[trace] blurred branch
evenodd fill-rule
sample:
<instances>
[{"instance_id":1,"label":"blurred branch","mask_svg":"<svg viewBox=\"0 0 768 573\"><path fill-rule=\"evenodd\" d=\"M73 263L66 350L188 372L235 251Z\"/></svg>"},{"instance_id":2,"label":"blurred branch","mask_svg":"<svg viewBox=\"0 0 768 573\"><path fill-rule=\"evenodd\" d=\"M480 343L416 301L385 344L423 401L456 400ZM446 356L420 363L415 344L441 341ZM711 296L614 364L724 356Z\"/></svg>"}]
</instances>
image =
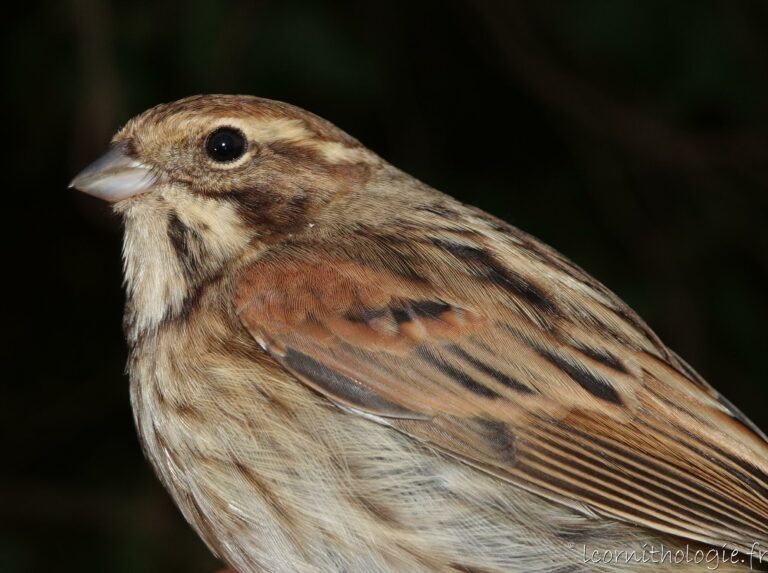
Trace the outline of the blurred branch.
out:
<instances>
[{"instance_id":1,"label":"blurred branch","mask_svg":"<svg viewBox=\"0 0 768 573\"><path fill-rule=\"evenodd\" d=\"M114 59L114 41L109 3L102 0L69 0L68 6L74 30L78 76L74 80L79 82L70 132L69 158L72 175L103 151L117 126L121 97L121 88ZM119 228L114 223L111 209L78 193L75 201L92 223L116 235Z\"/></svg>"},{"instance_id":2,"label":"blurred branch","mask_svg":"<svg viewBox=\"0 0 768 573\"><path fill-rule=\"evenodd\" d=\"M494 40L504 55L510 71L526 90L537 99L602 137L607 138L635 154L660 163L698 170L725 167L734 168L742 175L768 186L768 141L754 133L722 133L715 137L691 135L680 129L664 124L657 119L611 97L584 79L560 68L544 55L544 50L537 45L530 30L531 25L523 3L518 0L504 1L483 0L470 3L481 15Z\"/></svg>"},{"instance_id":3,"label":"blurred branch","mask_svg":"<svg viewBox=\"0 0 768 573\"><path fill-rule=\"evenodd\" d=\"M74 25L78 58L78 69L82 86L79 92L82 96L78 98L73 129L72 161L78 165L92 155L96 149L102 148L115 129L120 97L120 88L115 65L112 44L112 29L108 3L98 0L70 0L69 5Z\"/></svg>"},{"instance_id":4,"label":"blurred branch","mask_svg":"<svg viewBox=\"0 0 768 573\"><path fill-rule=\"evenodd\" d=\"M762 135L745 132L720 133L714 136L697 136L675 127L667 125L650 115L610 96L575 73L562 69L535 39L536 35L526 10L526 2L519 0L480 0L469 5L479 12L493 39L500 48L511 74L533 98L566 117L588 132L629 152L633 158L671 168L680 175L686 175L693 180L688 188L698 190L691 200L710 199L707 207L720 214L710 222L719 226L722 233L735 237L738 244L758 261L765 261L766 238L756 232L758 227L746 223L755 209L764 207L768 201L768 142ZM653 228L645 221L632 227L628 219L621 219L631 227L619 235L630 241L642 240L673 248L669 243L670 234L655 237ZM655 217L665 216L664 209L654 212ZM643 250L628 243L624 245L632 250ZM738 187L740 194L732 193Z\"/></svg>"},{"instance_id":5,"label":"blurred branch","mask_svg":"<svg viewBox=\"0 0 768 573\"><path fill-rule=\"evenodd\" d=\"M567 69L548 53L527 10L532 4L523 0L481 0L467 4L477 11L502 54L510 75L537 101L572 121L575 126L629 154L629 161L618 157L605 157L599 146L585 144L584 135L562 126L591 183L588 187L595 196L594 204L605 212L605 220L637 268L655 281L654 288L662 300L659 310L664 325L685 355L704 361L705 327L694 303L686 293L684 276L698 270L690 267L686 246L675 239L685 233L685 223L673 209L646 209L633 193L634 175L660 181L683 177L690 179L690 184L681 188L697 190L689 200L719 213L710 221L722 235L735 237L734 243L754 255L755 260L765 260L760 238L754 238L754 225L745 224L756 203L765 204L768 181L768 142L761 134L735 131L700 136L667 124L639 107L617 99L578 73ZM644 191L653 204L664 198L651 191L653 184ZM734 187L741 190L741 197L733 193ZM626 193L615 193L616 189L625 189Z\"/></svg>"}]
</instances>

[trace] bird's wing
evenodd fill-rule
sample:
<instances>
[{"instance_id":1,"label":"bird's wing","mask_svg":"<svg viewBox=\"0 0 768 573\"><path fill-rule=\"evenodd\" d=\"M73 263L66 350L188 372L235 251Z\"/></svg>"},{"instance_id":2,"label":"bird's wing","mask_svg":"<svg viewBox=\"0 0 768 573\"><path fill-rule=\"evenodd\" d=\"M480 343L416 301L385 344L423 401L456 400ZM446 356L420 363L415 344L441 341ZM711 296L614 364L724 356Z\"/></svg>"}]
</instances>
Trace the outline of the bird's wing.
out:
<instances>
[{"instance_id":1,"label":"bird's wing","mask_svg":"<svg viewBox=\"0 0 768 573\"><path fill-rule=\"evenodd\" d=\"M554 499L612 517L695 540L747 550L756 542L768 545L768 443L761 432L665 347L636 315L604 287L554 251L513 228L487 222L481 234L473 224L387 236L363 229L344 240L298 244L262 256L239 279L236 304L240 319L258 343L295 376L336 403L424 441L483 470Z\"/></svg>"}]
</instances>

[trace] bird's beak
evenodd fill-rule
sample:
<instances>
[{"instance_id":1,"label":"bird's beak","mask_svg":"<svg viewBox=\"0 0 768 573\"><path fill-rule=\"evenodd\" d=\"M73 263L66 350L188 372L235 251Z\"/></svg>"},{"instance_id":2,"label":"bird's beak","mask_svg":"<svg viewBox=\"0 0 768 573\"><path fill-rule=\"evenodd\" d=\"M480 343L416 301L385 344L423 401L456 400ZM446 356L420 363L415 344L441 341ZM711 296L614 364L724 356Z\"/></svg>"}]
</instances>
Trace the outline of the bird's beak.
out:
<instances>
[{"instance_id":1,"label":"bird's beak","mask_svg":"<svg viewBox=\"0 0 768 573\"><path fill-rule=\"evenodd\" d=\"M71 181L69 188L73 188L112 203L146 192L156 183L157 177L148 166L130 157L126 152L126 148L121 145L115 145L107 152L83 170Z\"/></svg>"}]
</instances>

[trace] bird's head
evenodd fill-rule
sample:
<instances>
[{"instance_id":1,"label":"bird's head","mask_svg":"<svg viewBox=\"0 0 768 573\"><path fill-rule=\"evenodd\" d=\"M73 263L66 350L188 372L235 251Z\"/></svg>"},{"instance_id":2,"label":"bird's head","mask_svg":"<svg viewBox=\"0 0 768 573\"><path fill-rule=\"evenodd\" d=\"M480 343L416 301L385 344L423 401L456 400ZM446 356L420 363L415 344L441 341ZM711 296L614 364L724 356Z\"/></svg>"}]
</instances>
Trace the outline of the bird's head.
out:
<instances>
[{"instance_id":1,"label":"bird's head","mask_svg":"<svg viewBox=\"0 0 768 573\"><path fill-rule=\"evenodd\" d=\"M109 151L79 174L70 186L112 203L125 220L124 258L128 291L136 306L151 309L156 316L178 312L191 291L222 272L225 266L260 248L310 228L329 211L325 206L363 186L380 160L357 141L323 119L288 104L247 96L210 95L197 96L153 108L132 119L114 136Z\"/></svg>"},{"instance_id":2,"label":"bird's head","mask_svg":"<svg viewBox=\"0 0 768 573\"><path fill-rule=\"evenodd\" d=\"M198 218L193 211L203 209L208 220L218 211L228 211L223 205L236 209L251 225L253 231L264 237L297 229L318 209L365 178L376 157L354 139L330 123L308 112L284 103L248 96L209 95L192 97L155 107L130 120L114 137L109 151L78 175L71 183L72 187L115 204L117 211L128 214L134 209L151 208L181 219Z\"/></svg>"}]
</instances>

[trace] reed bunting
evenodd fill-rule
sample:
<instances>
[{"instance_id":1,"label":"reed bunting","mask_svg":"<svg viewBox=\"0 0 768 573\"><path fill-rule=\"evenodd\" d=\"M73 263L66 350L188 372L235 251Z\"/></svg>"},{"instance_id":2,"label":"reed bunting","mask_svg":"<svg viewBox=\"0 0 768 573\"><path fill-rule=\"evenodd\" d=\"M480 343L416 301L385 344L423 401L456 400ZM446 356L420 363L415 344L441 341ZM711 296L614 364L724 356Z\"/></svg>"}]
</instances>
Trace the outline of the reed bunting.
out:
<instances>
[{"instance_id":1,"label":"reed bunting","mask_svg":"<svg viewBox=\"0 0 768 573\"><path fill-rule=\"evenodd\" d=\"M672 351L620 299L561 254L496 217L457 201L400 171L329 122L293 106L255 97L209 94L158 106L132 119L114 138L108 152L75 178L71 186L112 203L124 221L125 329L130 348L131 395L137 428L148 459L184 515L214 553L239 572L440 572L469 573L706 570L716 550L719 572L759 566L759 551L768 549L768 443L764 434Z\"/></svg>"}]
</instances>

